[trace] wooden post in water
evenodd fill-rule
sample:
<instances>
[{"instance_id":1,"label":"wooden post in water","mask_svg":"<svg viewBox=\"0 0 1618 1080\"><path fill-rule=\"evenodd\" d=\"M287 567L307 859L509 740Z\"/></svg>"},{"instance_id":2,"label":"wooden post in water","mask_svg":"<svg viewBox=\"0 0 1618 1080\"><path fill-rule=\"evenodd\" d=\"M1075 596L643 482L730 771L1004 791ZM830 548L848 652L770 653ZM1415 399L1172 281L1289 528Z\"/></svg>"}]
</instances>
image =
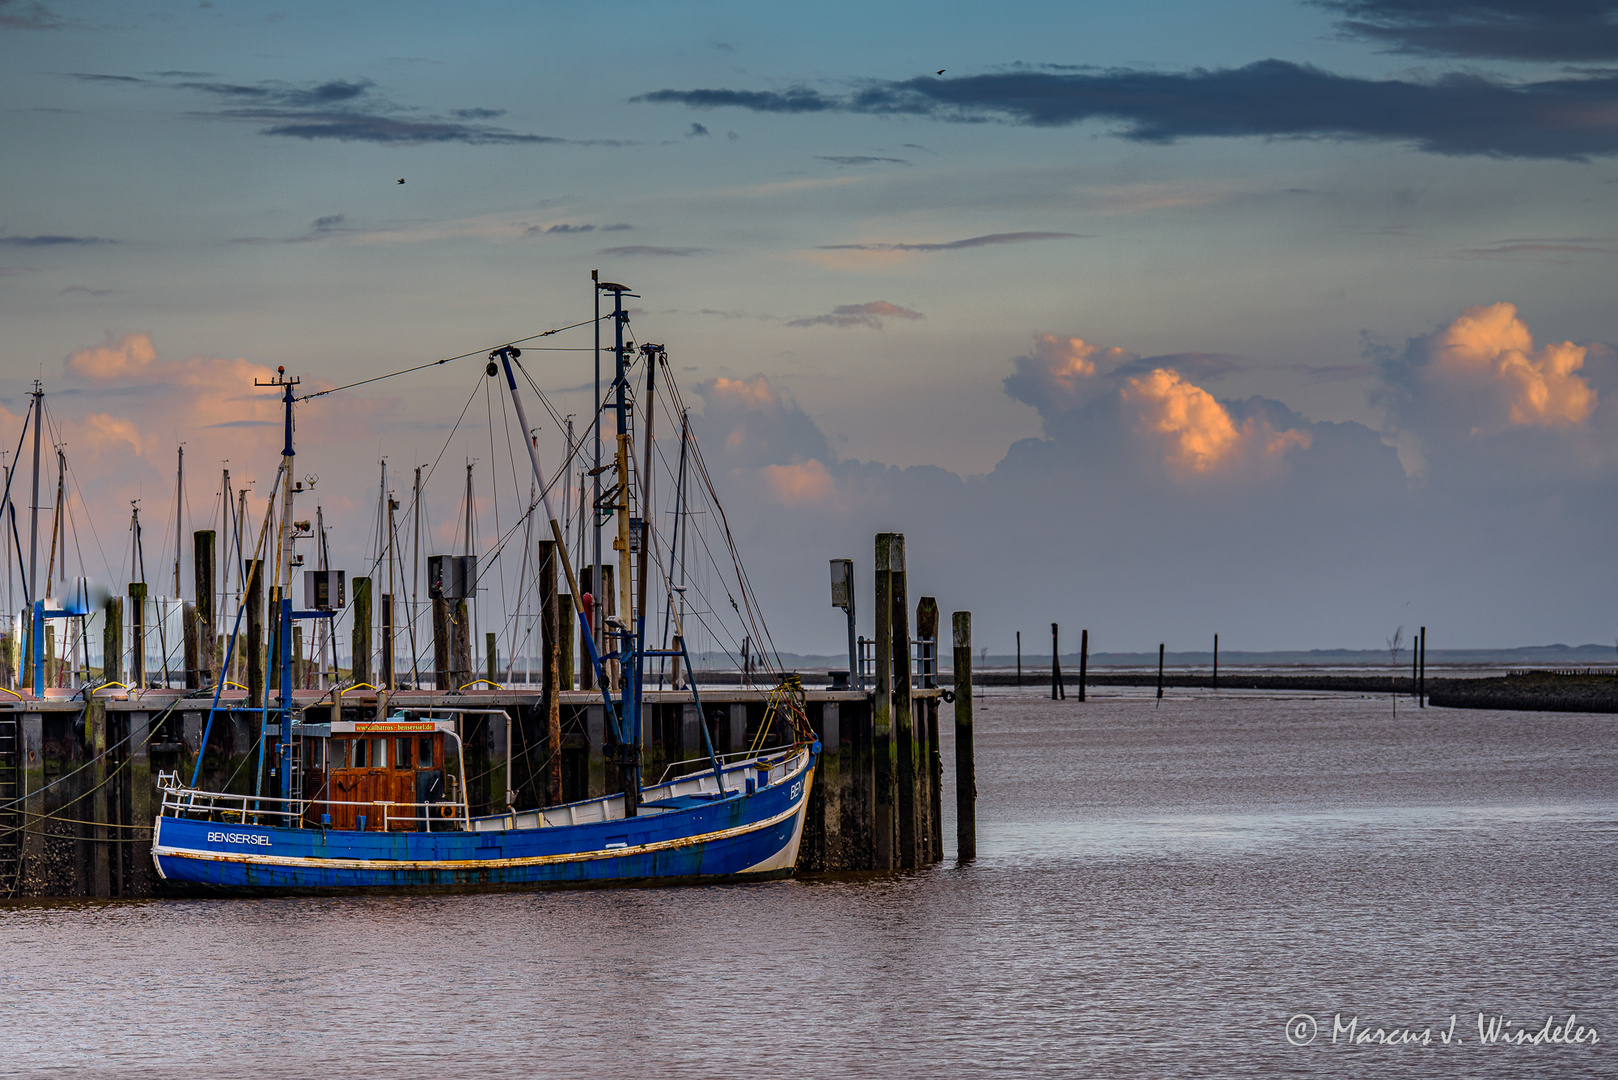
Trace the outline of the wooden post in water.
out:
<instances>
[{"instance_id":1,"label":"wooden post in water","mask_svg":"<svg viewBox=\"0 0 1618 1080\"><path fill-rule=\"evenodd\" d=\"M351 670L353 684L374 684L371 668L372 626L372 580L368 577L356 577L353 581L353 622L351 634L352 663Z\"/></svg>"},{"instance_id":2,"label":"wooden post in water","mask_svg":"<svg viewBox=\"0 0 1618 1080\"><path fill-rule=\"evenodd\" d=\"M1079 676L1078 700L1083 703L1086 699L1087 669L1088 655L1088 629L1081 629L1080 667Z\"/></svg>"},{"instance_id":3,"label":"wooden post in water","mask_svg":"<svg viewBox=\"0 0 1618 1080\"><path fill-rule=\"evenodd\" d=\"M1411 691L1413 699L1417 699L1419 705L1419 684L1420 646L1420 635L1419 630L1412 640L1412 676Z\"/></svg>"},{"instance_id":4,"label":"wooden post in water","mask_svg":"<svg viewBox=\"0 0 1618 1080\"><path fill-rule=\"evenodd\" d=\"M897 865L896 837L897 817L895 804L896 762L892 736L894 686L892 616L893 612L892 571L891 567L893 542L900 534L878 533L875 540L874 576L874 689L873 706L874 805L873 870L891 870Z\"/></svg>"},{"instance_id":5,"label":"wooden post in water","mask_svg":"<svg viewBox=\"0 0 1618 1080\"><path fill-rule=\"evenodd\" d=\"M485 681L489 683L498 683L497 633L493 632L486 632L485 653L486 668Z\"/></svg>"},{"instance_id":6,"label":"wooden post in water","mask_svg":"<svg viewBox=\"0 0 1618 1080\"><path fill-rule=\"evenodd\" d=\"M471 638L472 629L468 599L453 600L450 625L451 635L451 654L452 664L451 689L458 689L472 681Z\"/></svg>"},{"instance_id":7,"label":"wooden post in water","mask_svg":"<svg viewBox=\"0 0 1618 1080\"><path fill-rule=\"evenodd\" d=\"M1213 642L1212 689L1217 690L1218 686L1218 666L1219 636L1215 632Z\"/></svg>"},{"instance_id":8,"label":"wooden post in water","mask_svg":"<svg viewBox=\"0 0 1618 1080\"><path fill-rule=\"evenodd\" d=\"M181 601L182 623L182 635L184 662L184 684L187 689L196 689L202 685L200 667L200 651L202 643L199 637L197 612L194 605L188 601Z\"/></svg>"},{"instance_id":9,"label":"wooden post in water","mask_svg":"<svg viewBox=\"0 0 1618 1080\"><path fill-rule=\"evenodd\" d=\"M1059 661L1059 635L1058 624L1054 622L1051 624L1052 642L1051 700L1065 699L1065 687L1062 679Z\"/></svg>"},{"instance_id":10,"label":"wooden post in water","mask_svg":"<svg viewBox=\"0 0 1618 1080\"><path fill-rule=\"evenodd\" d=\"M557 629L559 661L559 673L558 680L560 688L565 691L570 691L574 688L575 674L573 646L574 628L578 623L571 594L562 593L557 598ZM560 768L559 756L556 767Z\"/></svg>"},{"instance_id":11,"label":"wooden post in water","mask_svg":"<svg viewBox=\"0 0 1618 1080\"><path fill-rule=\"evenodd\" d=\"M1022 669L1021 638L1020 631L1016 631L1016 684L1019 688L1022 684ZM1081 687L1081 701L1082 699L1082 685Z\"/></svg>"},{"instance_id":12,"label":"wooden post in water","mask_svg":"<svg viewBox=\"0 0 1618 1080\"><path fill-rule=\"evenodd\" d=\"M976 855L975 810L975 775L973 747L972 658L971 612L955 612L952 616L954 659L954 694L958 859L973 860Z\"/></svg>"},{"instance_id":13,"label":"wooden post in water","mask_svg":"<svg viewBox=\"0 0 1618 1080\"><path fill-rule=\"evenodd\" d=\"M450 601L442 596L433 596L431 600L433 624L433 649L435 678L434 687L439 690L453 689L450 671L451 666L450 653L451 632L450 627Z\"/></svg>"},{"instance_id":14,"label":"wooden post in water","mask_svg":"<svg viewBox=\"0 0 1618 1080\"><path fill-rule=\"evenodd\" d=\"M1165 644L1160 642L1158 672L1156 694L1157 699L1162 699L1163 695L1164 661L1165 651Z\"/></svg>"},{"instance_id":15,"label":"wooden post in water","mask_svg":"<svg viewBox=\"0 0 1618 1080\"><path fill-rule=\"evenodd\" d=\"M937 788L936 779L941 767L937 750L937 697L918 698L914 727L916 744L917 784L917 834L916 843L918 864L935 862L942 855L935 843L939 828L937 818L940 797ZM919 599L916 609L916 633L918 639L931 643L930 667L925 668L922 688L931 689L938 686L938 637L939 609L934 597L924 596Z\"/></svg>"},{"instance_id":16,"label":"wooden post in water","mask_svg":"<svg viewBox=\"0 0 1618 1080\"><path fill-rule=\"evenodd\" d=\"M265 680L263 582L264 560L248 560L246 564L247 592L243 602L247 605L246 620L246 665L248 693L246 705L250 708L262 708L264 704Z\"/></svg>"},{"instance_id":17,"label":"wooden post in water","mask_svg":"<svg viewBox=\"0 0 1618 1080\"><path fill-rule=\"evenodd\" d=\"M394 648L395 644L394 609L394 598L392 594L381 594L380 599L381 632L380 667L378 684L382 690L390 691L394 690L395 666Z\"/></svg>"},{"instance_id":18,"label":"wooden post in water","mask_svg":"<svg viewBox=\"0 0 1618 1080\"><path fill-rule=\"evenodd\" d=\"M122 682L122 642L123 598L115 596L108 596L104 605L103 650L103 666L102 679L103 683Z\"/></svg>"},{"instance_id":19,"label":"wooden post in water","mask_svg":"<svg viewBox=\"0 0 1618 1080\"><path fill-rule=\"evenodd\" d=\"M131 675L130 684L139 689L145 689L145 659L144 648L146 583L132 581L129 585L131 641L132 651L130 671Z\"/></svg>"},{"instance_id":20,"label":"wooden post in water","mask_svg":"<svg viewBox=\"0 0 1618 1080\"><path fill-rule=\"evenodd\" d=\"M216 640L215 549L216 534L214 530L199 530L194 532L194 582L198 645L198 685L206 687L216 684L221 658L215 651Z\"/></svg>"},{"instance_id":21,"label":"wooden post in water","mask_svg":"<svg viewBox=\"0 0 1618 1080\"><path fill-rule=\"evenodd\" d=\"M1425 708L1425 627L1421 626L1419 636L1418 702L1420 708Z\"/></svg>"},{"instance_id":22,"label":"wooden post in water","mask_svg":"<svg viewBox=\"0 0 1618 1080\"><path fill-rule=\"evenodd\" d=\"M542 686L546 711L546 748L548 764L543 805L554 805L564 802L562 794L560 691L571 688L571 679L563 682L563 667L569 657L569 648L562 645L562 597L558 591L558 563L556 542L552 539L539 541L537 552L537 572L541 619Z\"/></svg>"},{"instance_id":23,"label":"wooden post in water","mask_svg":"<svg viewBox=\"0 0 1618 1080\"><path fill-rule=\"evenodd\" d=\"M903 534L894 534L890 547L891 592L893 609L891 626L893 662L892 687L893 734L897 758L899 866L909 868L917 867L917 746L910 639L910 620L908 606Z\"/></svg>"},{"instance_id":24,"label":"wooden post in water","mask_svg":"<svg viewBox=\"0 0 1618 1080\"><path fill-rule=\"evenodd\" d=\"M92 821L91 883L93 896L105 898L112 895L107 827L109 806L107 786L108 776L106 753L108 747L106 705L106 698L90 696L84 711L84 737L94 758L90 778L94 786L88 816Z\"/></svg>"}]
</instances>

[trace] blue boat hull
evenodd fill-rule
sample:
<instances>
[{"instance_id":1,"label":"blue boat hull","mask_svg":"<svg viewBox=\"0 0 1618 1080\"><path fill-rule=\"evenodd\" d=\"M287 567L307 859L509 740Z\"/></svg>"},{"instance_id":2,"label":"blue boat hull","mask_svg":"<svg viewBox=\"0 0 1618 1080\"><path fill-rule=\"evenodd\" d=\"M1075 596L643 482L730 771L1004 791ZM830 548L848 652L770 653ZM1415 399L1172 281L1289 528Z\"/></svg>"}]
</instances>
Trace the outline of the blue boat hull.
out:
<instances>
[{"instance_id":1,"label":"blue boat hull","mask_svg":"<svg viewBox=\"0 0 1618 1080\"><path fill-rule=\"evenodd\" d=\"M228 824L179 816L160 816L154 829L153 856L160 876L172 885L227 892L340 893L359 891L449 891L672 883L788 876L795 863L817 756L809 752L803 767L758 792L736 792L698 805L585 824L472 831L420 832L345 831Z\"/></svg>"}]
</instances>

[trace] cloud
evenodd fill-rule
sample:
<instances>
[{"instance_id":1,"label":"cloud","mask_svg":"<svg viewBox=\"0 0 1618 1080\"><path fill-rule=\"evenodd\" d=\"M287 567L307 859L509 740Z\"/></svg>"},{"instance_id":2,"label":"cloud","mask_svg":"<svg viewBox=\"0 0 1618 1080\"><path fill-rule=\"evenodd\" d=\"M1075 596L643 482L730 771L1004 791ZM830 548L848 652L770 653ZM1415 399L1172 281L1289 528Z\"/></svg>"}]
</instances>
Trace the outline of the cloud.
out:
<instances>
[{"instance_id":1,"label":"cloud","mask_svg":"<svg viewBox=\"0 0 1618 1080\"><path fill-rule=\"evenodd\" d=\"M1568 425L1582 423L1596 407L1598 394L1578 372L1585 360L1587 349L1567 341L1534 349L1531 333L1512 303L1503 303L1467 308L1459 318L1424 342L1424 378L1447 395L1467 400L1483 414L1477 418L1486 424ZM1480 399L1492 400L1494 409L1482 404Z\"/></svg>"},{"instance_id":2,"label":"cloud","mask_svg":"<svg viewBox=\"0 0 1618 1080\"><path fill-rule=\"evenodd\" d=\"M80 285L74 285L61 289L58 295L84 294L95 297L104 297L120 291L113 289L94 289Z\"/></svg>"},{"instance_id":3,"label":"cloud","mask_svg":"<svg viewBox=\"0 0 1618 1080\"><path fill-rule=\"evenodd\" d=\"M826 462L834 460L828 441L818 427L791 398L780 393L765 375L756 375L750 378L715 378L699 384L695 390L705 403L700 434L704 446L717 447L724 464L732 468L759 469L771 465L797 465L811 460Z\"/></svg>"},{"instance_id":4,"label":"cloud","mask_svg":"<svg viewBox=\"0 0 1618 1080\"><path fill-rule=\"evenodd\" d=\"M129 379L138 378L146 373L156 358L155 347L148 333L128 333L116 341L100 346L81 349L69 355L65 364L70 372L93 380Z\"/></svg>"},{"instance_id":5,"label":"cloud","mask_svg":"<svg viewBox=\"0 0 1618 1080\"><path fill-rule=\"evenodd\" d=\"M1039 410L1049 435L1063 439L1082 431L1087 439L1109 430L1117 440L1128 434L1146 441L1156 455L1180 476L1194 475L1245 460L1278 459L1290 449L1306 449L1313 443L1309 431L1294 428L1278 429L1266 409L1249 403L1243 416L1232 415L1231 407L1186 377L1185 371L1204 373L1198 377L1217 377L1243 367L1236 358L1221 353L1193 352L1146 358L1131 350L1092 343L1079 337L1037 334L1032 352L1013 359L1014 372L1001 382L1006 394Z\"/></svg>"},{"instance_id":6,"label":"cloud","mask_svg":"<svg viewBox=\"0 0 1618 1080\"><path fill-rule=\"evenodd\" d=\"M520 132L482 122L504 115L505 109L467 108L452 110L447 117L436 117L415 108L396 104L378 93L371 79L333 79L300 85L272 79L251 84L222 81L163 77L151 78L76 72L69 76L85 81L129 84L187 92L212 100L220 107L194 115L215 119L260 123L259 134L308 140L331 140L407 146L446 143L470 145L627 145L619 140L590 139L582 140Z\"/></svg>"},{"instance_id":7,"label":"cloud","mask_svg":"<svg viewBox=\"0 0 1618 1080\"><path fill-rule=\"evenodd\" d=\"M953 241L937 242L870 243L856 244L821 245L815 250L836 251L889 252L929 252L950 251L1054 239L1085 238L1088 234L1025 231L1019 232L987 234Z\"/></svg>"},{"instance_id":8,"label":"cloud","mask_svg":"<svg viewBox=\"0 0 1618 1080\"><path fill-rule=\"evenodd\" d=\"M1182 472L1204 473L1239 458L1245 452L1255 452L1265 457L1276 458L1293 449L1307 449L1313 443L1310 433L1295 429L1277 432L1264 419L1251 417L1238 427L1229 410L1205 390L1185 380L1178 372L1159 368L1144 376L1128 376L1119 394L1124 406L1134 412L1138 432L1161 441L1166 463Z\"/></svg>"},{"instance_id":9,"label":"cloud","mask_svg":"<svg viewBox=\"0 0 1618 1080\"><path fill-rule=\"evenodd\" d=\"M885 301L873 301L862 304L837 306L830 313L789 321L786 325L790 327L808 327L820 325L827 325L839 328L862 327L881 330L884 324L882 320L893 318L911 320L919 320L925 318L922 313L894 305Z\"/></svg>"},{"instance_id":10,"label":"cloud","mask_svg":"<svg viewBox=\"0 0 1618 1080\"><path fill-rule=\"evenodd\" d=\"M1460 258L1477 259L1536 260L1566 262L1578 257L1618 255L1618 248L1609 241L1588 237L1568 238L1516 238L1503 240L1487 246L1460 250L1457 254Z\"/></svg>"},{"instance_id":11,"label":"cloud","mask_svg":"<svg viewBox=\"0 0 1618 1080\"><path fill-rule=\"evenodd\" d=\"M13 0L0 0L0 26L13 29L42 30L60 29L68 25L67 20L50 11L42 3Z\"/></svg>"},{"instance_id":12,"label":"cloud","mask_svg":"<svg viewBox=\"0 0 1618 1080\"><path fill-rule=\"evenodd\" d=\"M601 249L597 254L613 256L657 256L680 257L692 256L709 251L710 249L699 247L670 247L647 245L628 245Z\"/></svg>"},{"instance_id":13,"label":"cloud","mask_svg":"<svg viewBox=\"0 0 1618 1080\"><path fill-rule=\"evenodd\" d=\"M328 232L341 228L347 219L343 213L319 217L310 225L313 232Z\"/></svg>"},{"instance_id":14,"label":"cloud","mask_svg":"<svg viewBox=\"0 0 1618 1080\"><path fill-rule=\"evenodd\" d=\"M710 133L706 126L696 122L692 122L689 129L686 133L687 137L708 137Z\"/></svg>"},{"instance_id":15,"label":"cloud","mask_svg":"<svg viewBox=\"0 0 1618 1080\"><path fill-rule=\"evenodd\" d=\"M1236 68L1164 72L1130 69L1087 71L1019 69L957 78L922 77L901 81L869 81L846 96L827 95L805 86L782 91L660 90L631 100L706 108L735 107L764 113L795 114L833 111L922 117L955 122L999 120L1030 126L1066 126L1093 120L1120 122L1119 136L1137 142L1166 144L1188 137L1233 137L1365 139L1406 143L1436 154L1581 160L1618 153L1618 72L1603 71L1531 82L1510 82L1470 73L1448 73L1429 81L1345 76L1274 58Z\"/></svg>"},{"instance_id":16,"label":"cloud","mask_svg":"<svg viewBox=\"0 0 1618 1080\"><path fill-rule=\"evenodd\" d=\"M789 465L770 465L759 470L776 500L782 503L797 504L822 502L833 494L833 479L826 466L818 460L810 460L799 464Z\"/></svg>"},{"instance_id":17,"label":"cloud","mask_svg":"<svg viewBox=\"0 0 1618 1080\"><path fill-rule=\"evenodd\" d=\"M907 160L893 157L865 156L846 156L818 155L816 159L844 166L856 166L885 163L891 163L909 166L911 162Z\"/></svg>"},{"instance_id":18,"label":"cloud","mask_svg":"<svg viewBox=\"0 0 1618 1080\"><path fill-rule=\"evenodd\" d=\"M0 236L0 246L33 248L42 247L109 244L118 242L110 239L88 236L78 236L55 234L44 234L32 236Z\"/></svg>"},{"instance_id":19,"label":"cloud","mask_svg":"<svg viewBox=\"0 0 1618 1080\"><path fill-rule=\"evenodd\" d=\"M1392 51L1421 55L1540 61L1581 62L1618 58L1618 4L1607 0L1353 0L1318 0L1321 6L1347 16L1338 25L1347 34L1383 45Z\"/></svg>"},{"instance_id":20,"label":"cloud","mask_svg":"<svg viewBox=\"0 0 1618 1080\"><path fill-rule=\"evenodd\" d=\"M546 226L532 225L523 230L525 235L585 233L594 231L596 226L591 224L576 225L565 223Z\"/></svg>"},{"instance_id":21,"label":"cloud","mask_svg":"<svg viewBox=\"0 0 1618 1080\"><path fill-rule=\"evenodd\" d=\"M1077 337L1060 337L1049 333L1036 336L1033 352L1014 359L1015 372L1003 379L1002 386L1008 396L1034 407L1045 417L1074 410L1110 388L1106 381L1095 376L1104 369L1107 375L1127 363L1138 361L1140 355L1121 348L1096 345Z\"/></svg>"}]
</instances>

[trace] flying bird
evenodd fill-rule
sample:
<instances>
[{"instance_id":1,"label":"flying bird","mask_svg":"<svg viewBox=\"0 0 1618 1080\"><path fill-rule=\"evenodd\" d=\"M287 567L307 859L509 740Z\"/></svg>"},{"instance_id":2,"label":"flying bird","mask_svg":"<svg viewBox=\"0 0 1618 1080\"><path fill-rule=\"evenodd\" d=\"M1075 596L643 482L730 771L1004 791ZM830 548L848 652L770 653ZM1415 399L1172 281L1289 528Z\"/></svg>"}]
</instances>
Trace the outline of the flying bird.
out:
<instances>
[{"instance_id":1,"label":"flying bird","mask_svg":"<svg viewBox=\"0 0 1618 1080\"><path fill-rule=\"evenodd\" d=\"M405 179L401 178L396 182L401 185L405 184Z\"/></svg>"},{"instance_id":2,"label":"flying bird","mask_svg":"<svg viewBox=\"0 0 1618 1080\"><path fill-rule=\"evenodd\" d=\"M946 69L938 69L936 73L938 75L944 74Z\"/></svg>"}]
</instances>

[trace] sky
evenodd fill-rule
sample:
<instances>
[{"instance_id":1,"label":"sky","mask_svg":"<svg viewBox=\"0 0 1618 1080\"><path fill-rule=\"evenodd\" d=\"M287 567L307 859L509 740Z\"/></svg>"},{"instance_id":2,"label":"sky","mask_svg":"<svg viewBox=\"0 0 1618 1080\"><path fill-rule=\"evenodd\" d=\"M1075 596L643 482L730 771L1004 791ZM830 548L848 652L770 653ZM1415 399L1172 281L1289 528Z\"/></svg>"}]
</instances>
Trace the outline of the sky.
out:
<instances>
[{"instance_id":1,"label":"sky","mask_svg":"<svg viewBox=\"0 0 1618 1080\"><path fill-rule=\"evenodd\" d=\"M128 580L130 502L140 501L148 565L172 565L176 447L186 446L186 530L218 522L221 468L266 490L278 464L278 403L252 384L282 368L320 390L467 353L470 358L316 398L299 407L299 460L341 566L364 567L374 548L380 460L407 497L412 467L428 465L427 533L441 551L458 545L466 462L473 460L479 542L508 530L527 501L502 401L482 384L482 355L494 346L593 318L591 271L631 287L633 336L664 344L777 648L835 654L845 626L828 602L827 558L854 557L867 634L874 533L907 534L911 594L974 613L977 642L1001 653L1058 623L1099 650L1228 649L1370 648L1425 624L1436 648L1615 641L1618 603L1610 554L1618 537L1618 306L1611 301L1618 175L1618 4L1594 0L1251 0L1240 2L763 5L738 3L202 4L0 1L0 441L10 461L36 378L71 472L75 569L112 582ZM591 412L589 327L531 342L523 362L559 415ZM557 420L530 401L544 455L562 444Z\"/></svg>"}]
</instances>

